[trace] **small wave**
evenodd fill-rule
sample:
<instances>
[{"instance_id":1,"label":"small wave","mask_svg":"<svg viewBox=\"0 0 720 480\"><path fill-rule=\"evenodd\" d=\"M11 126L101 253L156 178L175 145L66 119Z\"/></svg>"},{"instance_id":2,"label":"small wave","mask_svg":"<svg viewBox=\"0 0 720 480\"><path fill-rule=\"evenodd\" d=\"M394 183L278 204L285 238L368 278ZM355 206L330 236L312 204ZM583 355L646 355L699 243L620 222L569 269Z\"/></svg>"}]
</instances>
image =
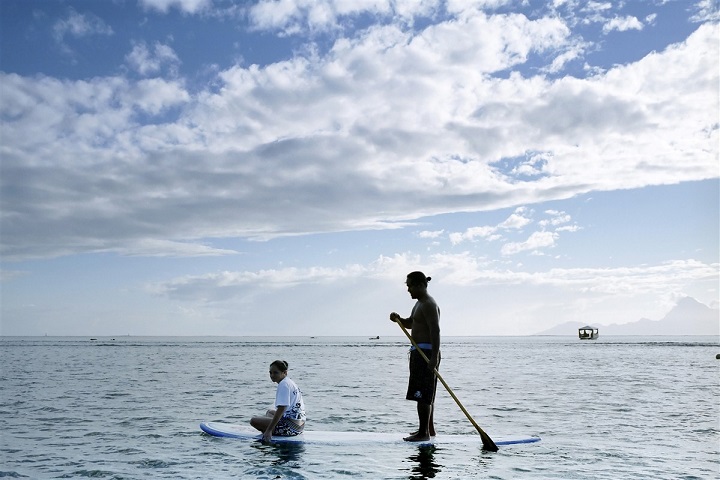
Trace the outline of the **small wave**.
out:
<instances>
[{"instance_id":1,"label":"small wave","mask_svg":"<svg viewBox=\"0 0 720 480\"><path fill-rule=\"evenodd\" d=\"M167 468L171 467L174 463L161 460L151 459L145 459L135 462L129 462L132 464L136 465L141 468L145 468L158 469Z\"/></svg>"},{"instance_id":2,"label":"small wave","mask_svg":"<svg viewBox=\"0 0 720 480\"><path fill-rule=\"evenodd\" d=\"M104 478L109 477L114 478L118 478L114 472L105 471L101 470L91 470L81 469L68 474L65 474L57 478L75 478L79 477L96 478Z\"/></svg>"},{"instance_id":3,"label":"small wave","mask_svg":"<svg viewBox=\"0 0 720 480\"><path fill-rule=\"evenodd\" d=\"M10 472L0 471L0 478L31 478L27 476L16 472Z\"/></svg>"}]
</instances>

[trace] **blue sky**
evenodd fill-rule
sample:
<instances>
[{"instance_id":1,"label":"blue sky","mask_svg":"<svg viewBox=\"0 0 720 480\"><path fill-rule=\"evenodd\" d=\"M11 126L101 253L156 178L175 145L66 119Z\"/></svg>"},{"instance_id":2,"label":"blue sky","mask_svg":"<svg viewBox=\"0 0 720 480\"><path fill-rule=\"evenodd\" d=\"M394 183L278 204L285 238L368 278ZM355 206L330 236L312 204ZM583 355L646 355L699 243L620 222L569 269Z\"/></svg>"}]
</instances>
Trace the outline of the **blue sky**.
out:
<instances>
[{"instance_id":1,"label":"blue sky","mask_svg":"<svg viewBox=\"0 0 720 480\"><path fill-rule=\"evenodd\" d=\"M433 278L429 288L442 308L441 327L445 335L512 335L536 333L567 321L603 324L662 318L683 295L717 308L719 252L719 59L718 2L709 0L588 1L292 0L269 1L171 0L61 1L6 0L0 2L0 230L2 335L398 335L399 329L387 319L390 311L408 314L413 304L403 285L407 272L420 269Z\"/></svg>"}]
</instances>

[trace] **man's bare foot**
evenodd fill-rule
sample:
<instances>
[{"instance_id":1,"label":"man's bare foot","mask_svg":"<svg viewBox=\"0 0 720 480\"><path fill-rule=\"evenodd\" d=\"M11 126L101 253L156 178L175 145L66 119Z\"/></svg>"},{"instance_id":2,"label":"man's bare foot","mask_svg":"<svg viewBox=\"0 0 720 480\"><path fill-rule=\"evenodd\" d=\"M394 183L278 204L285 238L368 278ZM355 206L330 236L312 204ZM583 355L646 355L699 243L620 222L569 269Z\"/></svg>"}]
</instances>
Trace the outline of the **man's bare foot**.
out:
<instances>
[{"instance_id":1,"label":"man's bare foot","mask_svg":"<svg viewBox=\"0 0 720 480\"><path fill-rule=\"evenodd\" d=\"M436 436L436 432L434 430L430 430L430 437L434 437ZM419 432L420 431L417 431L410 433L410 436L418 436Z\"/></svg>"},{"instance_id":2,"label":"man's bare foot","mask_svg":"<svg viewBox=\"0 0 720 480\"><path fill-rule=\"evenodd\" d=\"M420 435L416 433L414 434L404 438L404 441L411 442L419 442L431 440L429 435Z\"/></svg>"}]
</instances>

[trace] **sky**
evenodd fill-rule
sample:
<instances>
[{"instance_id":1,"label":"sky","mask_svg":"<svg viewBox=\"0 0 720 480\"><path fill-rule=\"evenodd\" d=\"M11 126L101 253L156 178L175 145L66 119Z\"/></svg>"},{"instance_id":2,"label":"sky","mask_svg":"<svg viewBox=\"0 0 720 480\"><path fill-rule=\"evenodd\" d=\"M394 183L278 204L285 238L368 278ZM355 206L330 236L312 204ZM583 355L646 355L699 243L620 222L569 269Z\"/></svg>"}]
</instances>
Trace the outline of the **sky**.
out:
<instances>
[{"instance_id":1,"label":"sky","mask_svg":"<svg viewBox=\"0 0 720 480\"><path fill-rule=\"evenodd\" d=\"M0 335L403 335L387 317L392 310L408 317L413 304L404 284L406 274L417 269L430 276L429 291L440 305L442 335L528 335L568 321L603 324L661 318L685 295L718 308L720 213L719 109L720 60L718 0L587 1L583 0L1 0L0 5Z\"/></svg>"}]
</instances>

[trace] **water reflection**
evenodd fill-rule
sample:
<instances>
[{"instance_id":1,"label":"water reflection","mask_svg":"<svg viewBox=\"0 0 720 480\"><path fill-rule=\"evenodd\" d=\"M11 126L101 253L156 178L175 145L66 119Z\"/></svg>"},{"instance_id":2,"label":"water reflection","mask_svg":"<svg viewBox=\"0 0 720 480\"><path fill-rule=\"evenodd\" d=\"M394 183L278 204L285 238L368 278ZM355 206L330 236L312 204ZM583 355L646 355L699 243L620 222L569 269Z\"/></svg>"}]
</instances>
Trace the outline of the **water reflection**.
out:
<instances>
[{"instance_id":1,"label":"water reflection","mask_svg":"<svg viewBox=\"0 0 720 480\"><path fill-rule=\"evenodd\" d=\"M307 480L307 478L302 472L304 464L302 460L305 452L305 446L300 443L283 443L263 444L259 442L252 446L258 450L262 455L253 460L251 465L247 465L247 467L243 474L242 478L257 478Z\"/></svg>"},{"instance_id":2,"label":"water reflection","mask_svg":"<svg viewBox=\"0 0 720 480\"><path fill-rule=\"evenodd\" d=\"M409 462L414 464L411 469L411 474L408 479L417 480L421 480L433 478L440 472L443 466L435 462L434 454L437 449L434 445L429 445L425 446L419 446L417 452L408 458Z\"/></svg>"},{"instance_id":3,"label":"water reflection","mask_svg":"<svg viewBox=\"0 0 720 480\"><path fill-rule=\"evenodd\" d=\"M271 452L277 458L271 462L275 465L280 466L290 464L291 467L297 467L305 451L305 447L303 444L293 443L278 443L272 445Z\"/></svg>"},{"instance_id":4,"label":"water reflection","mask_svg":"<svg viewBox=\"0 0 720 480\"><path fill-rule=\"evenodd\" d=\"M305 446L301 443L281 443L263 444L258 442L254 447L263 452L268 464L276 466L289 466L294 468L298 466L302 458L305 451Z\"/></svg>"}]
</instances>

